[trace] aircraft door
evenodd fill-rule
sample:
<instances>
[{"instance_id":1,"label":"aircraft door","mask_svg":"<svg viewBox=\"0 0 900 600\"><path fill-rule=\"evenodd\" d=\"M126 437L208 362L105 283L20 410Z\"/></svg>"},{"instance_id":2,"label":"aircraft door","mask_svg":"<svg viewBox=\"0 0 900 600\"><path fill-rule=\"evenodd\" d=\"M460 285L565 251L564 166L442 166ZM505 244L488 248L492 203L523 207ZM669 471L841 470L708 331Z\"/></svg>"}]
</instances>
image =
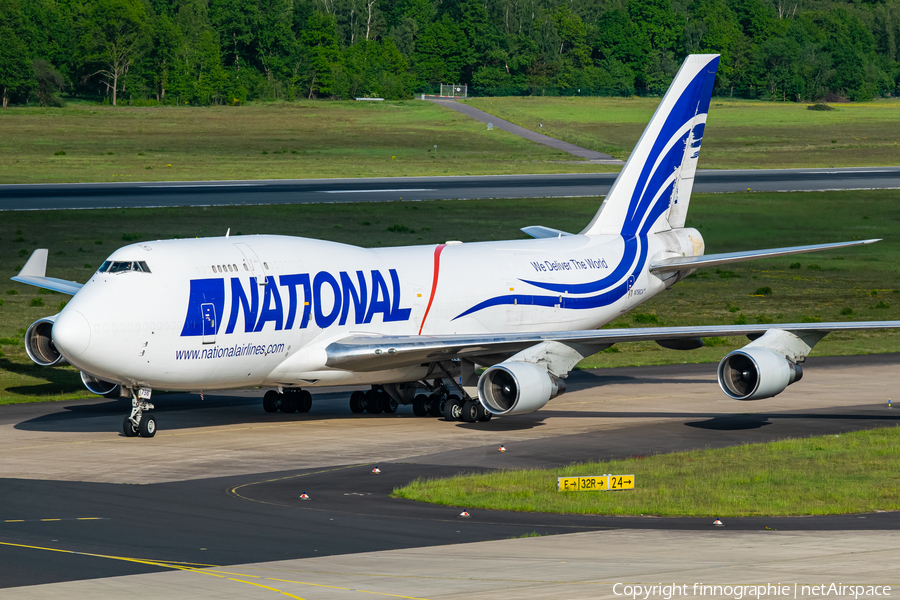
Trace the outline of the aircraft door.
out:
<instances>
[{"instance_id":1,"label":"aircraft door","mask_svg":"<svg viewBox=\"0 0 900 600\"><path fill-rule=\"evenodd\" d=\"M510 294L514 296L512 304L507 304L507 323L510 325L533 325L533 306L531 297L518 293L517 288L517 282L507 282L507 286Z\"/></svg>"},{"instance_id":2,"label":"aircraft door","mask_svg":"<svg viewBox=\"0 0 900 600\"><path fill-rule=\"evenodd\" d=\"M202 344L214 344L216 334L217 318L214 304L210 303L203 303L201 306L202 336Z\"/></svg>"},{"instance_id":3,"label":"aircraft door","mask_svg":"<svg viewBox=\"0 0 900 600\"><path fill-rule=\"evenodd\" d=\"M424 310L427 300L423 288L417 286L413 290L413 300L412 307L411 322L421 324L424 316Z\"/></svg>"},{"instance_id":4,"label":"aircraft door","mask_svg":"<svg viewBox=\"0 0 900 600\"><path fill-rule=\"evenodd\" d=\"M266 285L267 275L264 263L260 260L254 251L247 244L241 243L236 243L235 246L240 250L244 257L244 272L249 271L250 275L256 277L258 285Z\"/></svg>"}]
</instances>

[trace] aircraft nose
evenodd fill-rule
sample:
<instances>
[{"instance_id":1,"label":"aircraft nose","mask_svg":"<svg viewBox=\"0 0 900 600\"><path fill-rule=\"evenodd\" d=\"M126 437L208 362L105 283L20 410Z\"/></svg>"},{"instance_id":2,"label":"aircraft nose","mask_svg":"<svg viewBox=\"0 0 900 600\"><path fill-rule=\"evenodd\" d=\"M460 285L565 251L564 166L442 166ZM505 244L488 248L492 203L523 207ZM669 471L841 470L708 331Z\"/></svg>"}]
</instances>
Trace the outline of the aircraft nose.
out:
<instances>
[{"instance_id":1,"label":"aircraft nose","mask_svg":"<svg viewBox=\"0 0 900 600\"><path fill-rule=\"evenodd\" d=\"M76 310L69 309L62 311L53 324L51 332L52 341L58 350L65 356L76 356L81 354L87 349L90 342L91 334L90 326L85 316Z\"/></svg>"}]
</instances>

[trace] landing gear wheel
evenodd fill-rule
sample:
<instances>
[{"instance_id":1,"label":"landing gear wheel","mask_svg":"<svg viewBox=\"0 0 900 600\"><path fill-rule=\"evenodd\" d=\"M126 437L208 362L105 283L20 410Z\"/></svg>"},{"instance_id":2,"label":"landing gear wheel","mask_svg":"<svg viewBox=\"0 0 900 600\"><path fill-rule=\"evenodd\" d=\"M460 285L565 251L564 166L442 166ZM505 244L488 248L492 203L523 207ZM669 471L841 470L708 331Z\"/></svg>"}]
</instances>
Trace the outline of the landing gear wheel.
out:
<instances>
[{"instance_id":1,"label":"landing gear wheel","mask_svg":"<svg viewBox=\"0 0 900 600\"><path fill-rule=\"evenodd\" d=\"M426 405L427 409L427 414L433 417L437 417L441 416L441 405L442 399L440 395L435 393L436 394L432 394L428 397L428 401Z\"/></svg>"},{"instance_id":2,"label":"landing gear wheel","mask_svg":"<svg viewBox=\"0 0 900 600\"><path fill-rule=\"evenodd\" d=\"M371 390L370 390L365 393L366 403L366 410L371 414L379 414L383 412L384 408L383 399L381 395Z\"/></svg>"},{"instance_id":3,"label":"landing gear wheel","mask_svg":"<svg viewBox=\"0 0 900 600\"><path fill-rule=\"evenodd\" d=\"M443 414L444 418L448 421L458 421L461 419L462 405L460 398L455 395L450 395L444 403Z\"/></svg>"},{"instance_id":4,"label":"landing gear wheel","mask_svg":"<svg viewBox=\"0 0 900 600\"><path fill-rule=\"evenodd\" d=\"M490 421L493 415L490 411L484 409L484 407L479 404L479 413L480 415L478 419L481 422L485 422Z\"/></svg>"},{"instance_id":5,"label":"landing gear wheel","mask_svg":"<svg viewBox=\"0 0 900 600\"><path fill-rule=\"evenodd\" d=\"M297 399L294 394L278 394L278 404L281 411L288 414L296 412L298 408L298 404Z\"/></svg>"},{"instance_id":6,"label":"landing gear wheel","mask_svg":"<svg viewBox=\"0 0 900 600\"><path fill-rule=\"evenodd\" d=\"M462 421L470 423L476 422L478 418L478 409L480 405L476 402L470 401L466 401L462 407Z\"/></svg>"},{"instance_id":7,"label":"landing gear wheel","mask_svg":"<svg viewBox=\"0 0 900 600\"><path fill-rule=\"evenodd\" d=\"M148 438L154 437L157 429L157 425L154 417L150 415L144 415L139 424L139 432L141 437Z\"/></svg>"},{"instance_id":8,"label":"landing gear wheel","mask_svg":"<svg viewBox=\"0 0 900 600\"><path fill-rule=\"evenodd\" d=\"M139 399L134 391L132 391L132 409L131 414L127 417L123 423L123 428L124 434L128 437L133 437L137 435L144 437L154 437L157 428L155 419L147 413L155 407L145 399Z\"/></svg>"},{"instance_id":9,"label":"landing gear wheel","mask_svg":"<svg viewBox=\"0 0 900 600\"><path fill-rule=\"evenodd\" d=\"M384 399L383 407L385 413L395 413L399 406L398 402L394 399L387 395Z\"/></svg>"},{"instance_id":10,"label":"landing gear wheel","mask_svg":"<svg viewBox=\"0 0 900 600\"><path fill-rule=\"evenodd\" d=\"M278 397L278 393L274 390L270 390L265 393L263 400L263 407L266 413L275 413L278 409L277 401Z\"/></svg>"},{"instance_id":11,"label":"landing gear wheel","mask_svg":"<svg viewBox=\"0 0 900 600\"><path fill-rule=\"evenodd\" d=\"M306 390L302 390L298 395L298 408L299 412L305 413L310 411L312 404L312 398L310 393Z\"/></svg>"},{"instance_id":12,"label":"landing gear wheel","mask_svg":"<svg viewBox=\"0 0 900 600\"><path fill-rule=\"evenodd\" d=\"M353 413L358 414L364 412L366 409L366 397L365 392L358 390L352 393L350 399L350 408Z\"/></svg>"},{"instance_id":13,"label":"landing gear wheel","mask_svg":"<svg viewBox=\"0 0 900 600\"><path fill-rule=\"evenodd\" d=\"M135 437L139 435L139 430L133 424L130 418L126 417L123 423L123 432L126 437Z\"/></svg>"},{"instance_id":14,"label":"landing gear wheel","mask_svg":"<svg viewBox=\"0 0 900 600\"><path fill-rule=\"evenodd\" d=\"M419 417L423 417L427 415L427 410L426 403L428 398L425 394L421 394L416 397L413 402L413 412L415 416Z\"/></svg>"}]
</instances>

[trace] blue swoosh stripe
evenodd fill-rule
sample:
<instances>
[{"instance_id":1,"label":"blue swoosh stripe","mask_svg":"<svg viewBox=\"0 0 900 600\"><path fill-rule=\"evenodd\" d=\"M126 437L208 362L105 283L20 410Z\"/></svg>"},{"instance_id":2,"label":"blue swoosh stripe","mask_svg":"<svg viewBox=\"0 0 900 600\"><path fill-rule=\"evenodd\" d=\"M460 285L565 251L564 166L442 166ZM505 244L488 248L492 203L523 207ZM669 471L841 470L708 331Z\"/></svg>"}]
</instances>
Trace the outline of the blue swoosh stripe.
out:
<instances>
[{"instance_id":1,"label":"blue swoosh stripe","mask_svg":"<svg viewBox=\"0 0 900 600\"><path fill-rule=\"evenodd\" d=\"M623 226L622 235L634 235L655 194L656 190L649 185L644 195L645 183L650 176L657 158L675 133L696 115L708 113L712 90L719 59L716 58L697 74L673 106L659 134L655 140L635 187L629 209L629 214L634 214ZM680 165L683 152L683 145L682 152L667 155L665 159L661 161L656 173L663 172L666 178ZM677 148L678 144L672 146Z\"/></svg>"},{"instance_id":2,"label":"blue swoosh stripe","mask_svg":"<svg viewBox=\"0 0 900 600\"><path fill-rule=\"evenodd\" d=\"M454 320L493 306L518 304L551 307L559 304L560 308L582 310L611 305L626 295L628 291L628 282L625 281L610 290L598 295L579 298L571 298L556 296L549 296L510 294L491 298L474 306L455 317ZM648 250L646 242L641 245L641 250L637 266L631 274L635 279L642 269L647 257Z\"/></svg>"},{"instance_id":3,"label":"blue swoosh stripe","mask_svg":"<svg viewBox=\"0 0 900 600\"><path fill-rule=\"evenodd\" d=\"M583 294L596 292L620 280L629 270L637 253L637 247L638 239L633 236L625 239L625 245L622 259L610 274L597 281L579 284L569 284L549 283L520 279L523 282L542 289L564 293Z\"/></svg>"},{"instance_id":4,"label":"blue swoosh stripe","mask_svg":"<svg viewBox=\"0 0 900 600\"><path fill-rule=\"evenodd\" d=\"M662 193L658 193L665 182L682 163L688 131L672 145L655 170L653 169L659 155L678 130L696 115L708 113L712 90L719 61L717 56L698 73L675 103L653 145L637 181L621 233L626 238L624 256L612 273L596 281L580 284L560 284L521 280L542 289L565 293L584 294L596 292L621 279L629 270L635 258L638 241L642 241L639 259L631 274L636 278L642 272L648 253L648 232L657 220L668 208L674 181L670 182ZM581 310L611 305L629 292L627 280L602 294L580 298L561 298L557 296L520 295L503 295L486 300L459 314L454 320L492 306L520 303L551 307L559 304L561 308ZM699 150L706 124L699 124L694 129L695 137L692 149Z\"/></svg>"}]
</instances>

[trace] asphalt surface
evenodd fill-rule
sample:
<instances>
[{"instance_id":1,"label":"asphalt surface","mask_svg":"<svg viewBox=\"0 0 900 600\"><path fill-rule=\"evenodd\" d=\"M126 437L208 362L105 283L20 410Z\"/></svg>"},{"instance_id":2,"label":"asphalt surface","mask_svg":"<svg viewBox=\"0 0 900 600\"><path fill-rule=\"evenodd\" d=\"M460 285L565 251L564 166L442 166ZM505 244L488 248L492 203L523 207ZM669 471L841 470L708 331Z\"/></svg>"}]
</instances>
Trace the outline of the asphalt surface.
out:
<instances>
[{"instance_id":1,"label":"asphalt surface","mask_svg":"<svg viewBox=\"0 0 900 600\"><path fill-rule=\"evenodd\" d=\"M449 109L457 111L474 119L534 142L552 147L582 158L601 163L623 165L624 161L619 160L610 155L585 148L548 136L532 131L466 104L460 103L453 99L426 97L424 99Z\"/></svg>"},{"instance_id":2,"label":"asphalt surface","mask_svg":"<svg viewBox=\"0 0 900 600\"><path fill-rule=\"evenodd\" d=\"M551 534L619 528L685 530L710 530L713 516L706 518L607 517L472 510L470 519L457 516L464 507L433 506L389 498L392 489L418 477L431 477L503 467L555 467L576 462L772 440L792 436L832 434L900 424L900 413L886 412L884 405L847 406L838 408L749 414L681 414L672 420L589 433L519 441L500 454L496 445L473 447L379 464L381 474L372 474L373 463L141 485L9 479L0 480L0 588L168 570L163 566L99 557L93 555L224 565L501 539L530 533ZM900 512L820 517L746 518L726 520L729 530L891 530L900 529ZM815 369L868 364L900 364L898 355L809 359ZM634 374L660 380L694 370L701 374L710 365L677 365L633 370ZM485 424L446 423L435 420L434 427L476 427L489 425L502 432L504 419ZM224 400L219 411L227 421L230 406L258 402L258 398ZM53 427L45 418L31 423L26 412L18 429ZM92 407L118 417L123 412L119 403L105 402ZM298 436L296 453L317 452ZM574 373L572 383L597 377L591 373ZM148 460L166 460L165 449L156 449ZM166 422L166 402L159 401L156 413ZM188 411L181 401L172 410ZM544 417L554 416L550 407Z\"/></svg>"},{"instance_id":3,"label":"asphalt surface","mask_svg":"<svg viewBox=\"0 0 900 600\"><path fill-rule=\"evenodd\" d=\"M585 197L606 195L617 173L576 174L460 177L435 177L179 182L0 185L0 210L32 210L149 207L170 206L210 206L394 201L405 200L559 197ZM900 167L874 167L870 168L758 170L700 170L696 177L694 192L774 191L804 191L900 188Z\"/></svg>"}]
</instances>

